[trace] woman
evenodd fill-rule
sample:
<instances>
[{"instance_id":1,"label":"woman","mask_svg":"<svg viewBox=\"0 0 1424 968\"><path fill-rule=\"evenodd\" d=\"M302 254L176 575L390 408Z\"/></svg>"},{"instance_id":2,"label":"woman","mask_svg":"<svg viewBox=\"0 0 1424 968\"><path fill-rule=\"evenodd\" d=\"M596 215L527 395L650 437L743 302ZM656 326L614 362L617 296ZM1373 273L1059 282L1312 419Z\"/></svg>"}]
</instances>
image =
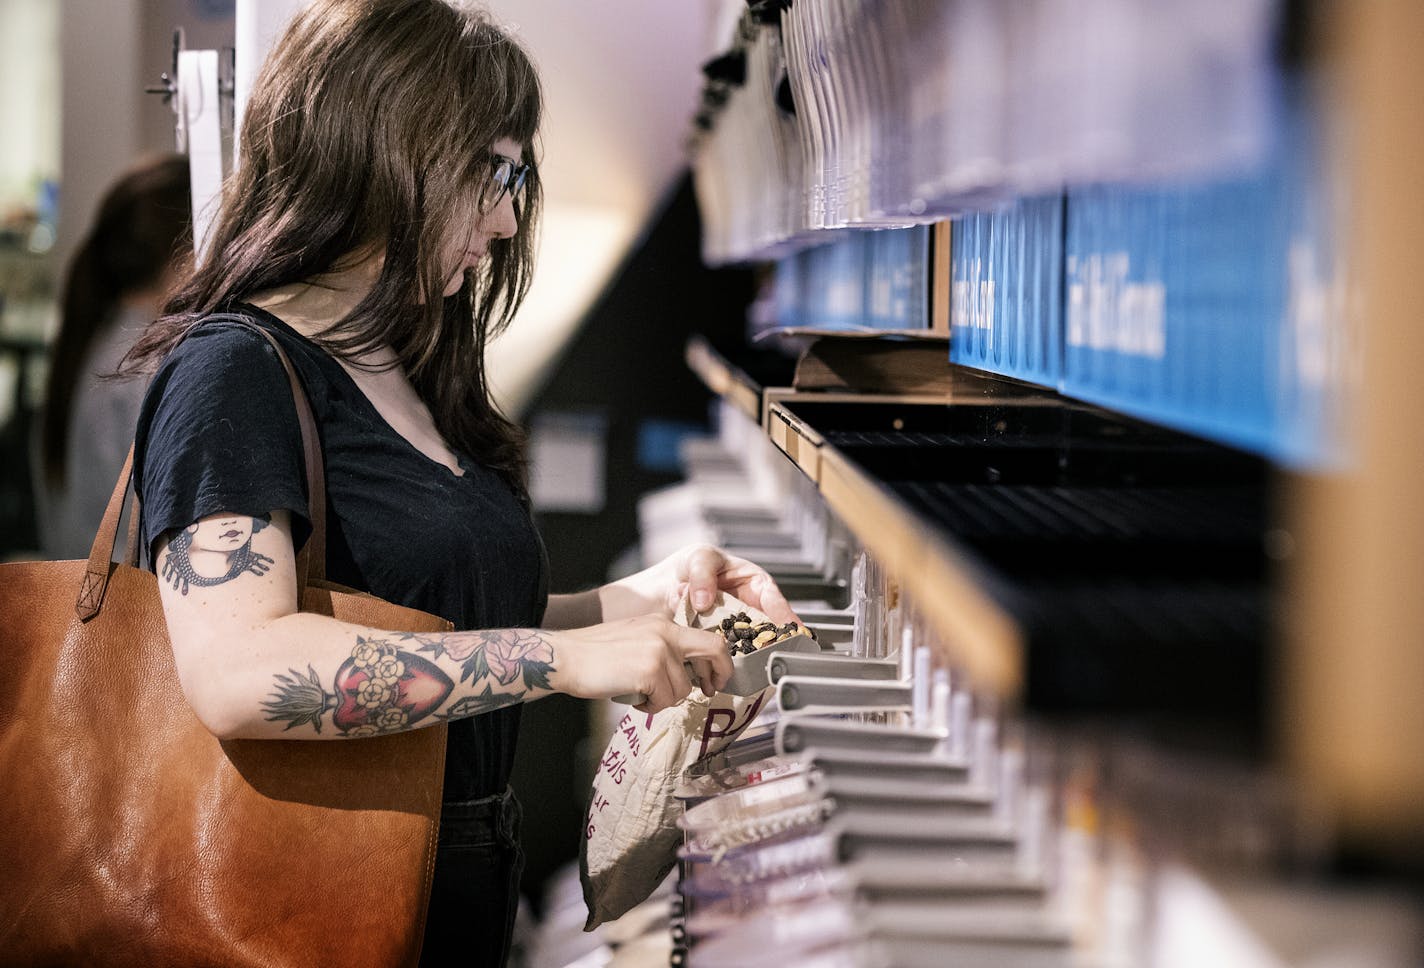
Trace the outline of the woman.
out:
<instances>
[{"instance_id":1,"label":"woman","mask_svg":"<svg viewBox=\"0 0 1424 968\"><path fill-rule=\"evenodd\" d=\"M732 669L716 634L673 626L670 607L686 589L702 607L722 588L786 621L794 618L768 576L755 566L704 547L683 553L613 585L575 595L548 595L542 544L529 516L519 431L490 404L483 369L485 341L506 326L527 289L540 191L532 152L542 107L538 80L525 52L484 19L438 0L318 0L297 17L264 66L245 111L242 166L227 188L208 257L133 351L135 362L161 359L139 421L137 487L143 502L143 537L156 568L180 680L196 715L219 737L337 739L450 722L441 835L425 952L458 954L462 963L501 964L509 942L519 864L513 833L517 810L506 789L521 704L555 691L590 699L643 692L650 712L675 703L691 691L685 661L710 689L725 683ZM408 638L296 611L294 557L308 534L300 439L284 374L262 336L209 315L236 312L276 335L299 372L319 422L328 486L328 577L449 619L461 631Z\"/></svg>"},{"instance_id":2,"label":"woman","mask_svg":"<svg viewBox=\"0 0 1424 968\"><path fill-rule=\"evenodd\" d=\"M186 269L190 258L190 184L187 160L180 156L161 156L130 169L107 190L88 233L69 262L63 291L61 321L54 347L39 436L38 530L45 557L58 560L86 557L131 440L145 386L139 381L107 380L142 330L158 316L163 295Z\"/></svg>"}]
</instances>

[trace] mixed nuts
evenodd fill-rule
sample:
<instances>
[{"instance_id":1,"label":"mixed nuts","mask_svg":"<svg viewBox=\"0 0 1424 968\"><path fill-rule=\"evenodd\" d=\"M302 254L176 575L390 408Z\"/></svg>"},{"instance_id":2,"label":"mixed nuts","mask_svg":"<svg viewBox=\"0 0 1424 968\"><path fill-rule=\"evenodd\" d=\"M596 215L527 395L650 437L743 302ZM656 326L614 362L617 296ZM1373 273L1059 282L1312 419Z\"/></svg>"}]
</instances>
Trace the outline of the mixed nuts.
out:
<instances>
[{"instance_id":1,"label":"mixed nuts","mask_svg":"<svg viewBox=\"0 0 1424 968\"><path fill-rule=\"evenodd\" d=\"M753 622L745 612L739 612L722 619L719 630L726 641L729 655L733 657L752 653L765 646L797 634L810 634L814 639L814 632L794 622L779 626L772 622Z\"/></svg>"}]
</instances>

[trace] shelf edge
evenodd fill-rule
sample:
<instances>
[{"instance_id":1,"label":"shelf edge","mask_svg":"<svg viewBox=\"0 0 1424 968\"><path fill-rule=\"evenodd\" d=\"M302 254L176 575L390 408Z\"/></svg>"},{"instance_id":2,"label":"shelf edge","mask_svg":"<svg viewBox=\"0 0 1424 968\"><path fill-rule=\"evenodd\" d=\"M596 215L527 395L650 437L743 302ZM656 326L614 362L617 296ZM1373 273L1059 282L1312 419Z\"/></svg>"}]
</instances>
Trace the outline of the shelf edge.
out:
<instances>
[{"instance_id":1,"label":"shelf edge","mask_svg":"<svg viewBox=\"0 0 1424 968\"><path fill-rule=\"evenodd\" d=\"M932 625L946 661L964 670L976 685L1007 701L1020 699L1023 687L1024 651L1023 634L1012 618L986 593L961 555L929 532L928 526L830 445L820 448L820 491L826 503L900 583L902 588Z\"/></svg>"}]
</instances>

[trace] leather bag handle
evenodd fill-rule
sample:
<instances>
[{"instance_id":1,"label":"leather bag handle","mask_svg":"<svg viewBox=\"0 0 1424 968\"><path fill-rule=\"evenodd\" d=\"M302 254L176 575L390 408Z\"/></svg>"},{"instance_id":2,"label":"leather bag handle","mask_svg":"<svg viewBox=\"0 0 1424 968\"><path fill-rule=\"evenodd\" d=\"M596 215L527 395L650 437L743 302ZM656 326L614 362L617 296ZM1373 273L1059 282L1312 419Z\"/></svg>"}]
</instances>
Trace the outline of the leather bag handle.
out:
<instances>
[{"instance_id":1,"label":"leather bag handle","mask_svg":"<svg viewBox=\"0 0 1424 968\"><path fill-rule=\"evenodd\" d=\"M301 435L308 494L308 506L311 534L295 560L299 603L310 581L325 580L326 499L323 455L309 398L286 352L270 332L242 317L224 314L207 317L240 324L262 335L273 348L287 375L292 393ZM134 449L132 443L93 542L76 603L76 611L81 621L88 621L101 611L111 574L118 529L132 480ZM128 531L124 563L137 568L139 549L139 508L136 500Z\"/></svg>"}]
</instances>

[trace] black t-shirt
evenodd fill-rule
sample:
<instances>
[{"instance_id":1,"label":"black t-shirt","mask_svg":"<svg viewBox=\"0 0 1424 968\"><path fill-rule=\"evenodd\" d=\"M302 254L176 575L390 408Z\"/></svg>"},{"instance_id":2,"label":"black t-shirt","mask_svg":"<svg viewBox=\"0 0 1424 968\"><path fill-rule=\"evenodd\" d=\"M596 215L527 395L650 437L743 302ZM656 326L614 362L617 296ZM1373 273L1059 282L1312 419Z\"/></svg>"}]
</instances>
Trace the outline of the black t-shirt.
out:
<instances>
[{"instance_id":1,"label":"black t-shirt","mask_svg":"<svg viewBox=\"0 0 1424 968\"><path fill-rule=\"evenodd\" d=\"M234 311L276 335L305 386L318 425L324 457L327 495L327 577L334 582L449 619L458 630L538 626L547 602L548 571L542 542L525 505L498 474L457 452L463 476L426 456L391 428L336 360L270 313L244 304ZM294 542L299 549L310 531L300 434L289 382L275 353L264 338L241 324L216 318L201 323L162 363L143 402L136 433L135 488L142 503L142 537L150 552L158 536L220 511L256 515L279 509L290 511ZM444 799L451 803L502 792L509 778L520 715L518 705L450 724Z\"/></svg>"}]
</instances>

